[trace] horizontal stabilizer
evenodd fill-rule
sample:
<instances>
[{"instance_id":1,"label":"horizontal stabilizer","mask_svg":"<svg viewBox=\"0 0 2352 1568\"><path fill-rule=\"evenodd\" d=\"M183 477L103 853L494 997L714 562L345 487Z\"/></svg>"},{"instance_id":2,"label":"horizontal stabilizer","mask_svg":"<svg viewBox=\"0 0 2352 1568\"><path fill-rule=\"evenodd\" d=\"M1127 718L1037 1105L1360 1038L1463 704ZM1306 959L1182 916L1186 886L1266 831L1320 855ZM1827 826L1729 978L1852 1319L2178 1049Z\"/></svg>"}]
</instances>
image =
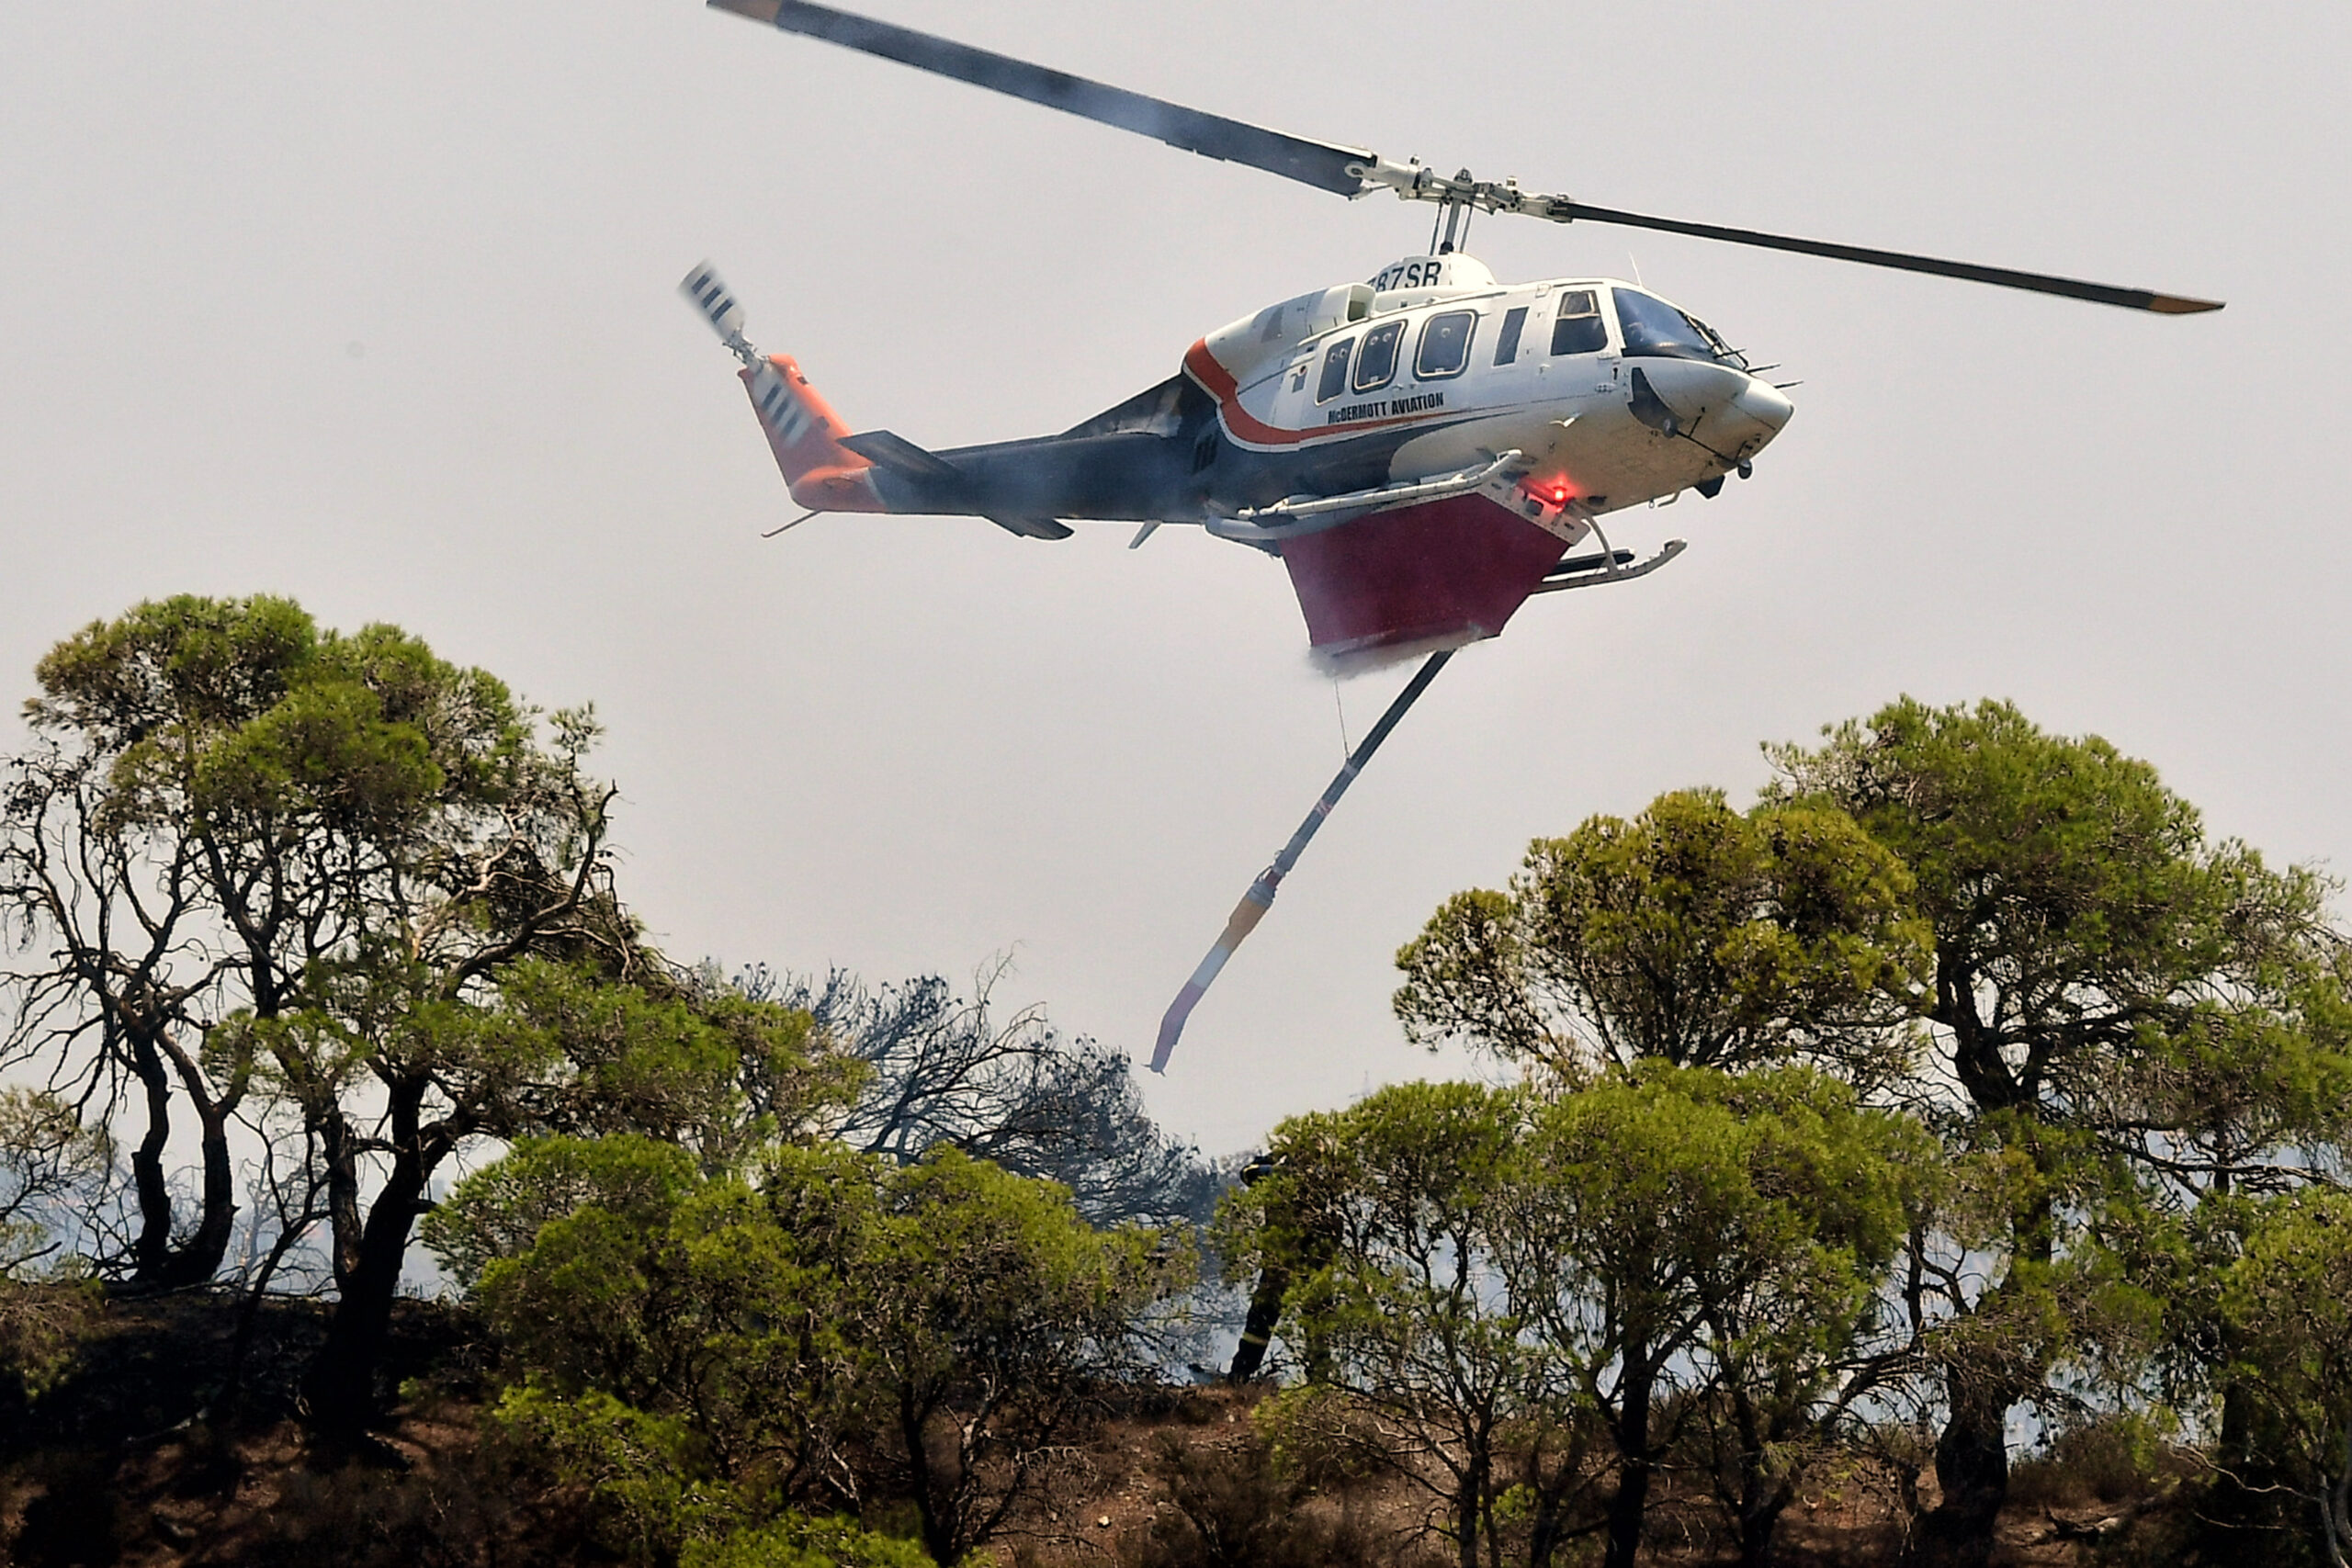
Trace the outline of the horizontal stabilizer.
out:
<instances>
[{"instance_id":1,"label":"horizontal stabilizer","mask_svg":"<svg viewBox=\"0 0 2352 1568\"><path fill-rule=\"evenodd\" d=\"M922 493L957 511L977 513L1021 537L1059 539L1070 537L1074 530L1054 518L1024 515L1007 511L990 511L975 492L970 477L942 457L888 430L874 430L845 437L842 446L918 486Z\"/></svg>"},{"instance_id":2,"label":"horizontal stabilizer","mask_svg":"<svg viewBox=\"0 0 2352 1568\"><path fill-rule=\"evenodd\" d=\"M1030 517L989 513L984 514L990 522L1020 536L1053 540L1069 538L1075 531L1067 525L1051 517Z\"/></svg>"},{"instance_id":3,"label":"horizontal stabilizer","mask_svg":"<svg viewBox=\"0 0 2352 1568\"><path fill-rule=\"evenodd\" d=\"M840 445L887 469L930 485L962 487L966 479L959 470L937 456L888 430L874 430L844 437Z\"/></svg>"}]
</instances>

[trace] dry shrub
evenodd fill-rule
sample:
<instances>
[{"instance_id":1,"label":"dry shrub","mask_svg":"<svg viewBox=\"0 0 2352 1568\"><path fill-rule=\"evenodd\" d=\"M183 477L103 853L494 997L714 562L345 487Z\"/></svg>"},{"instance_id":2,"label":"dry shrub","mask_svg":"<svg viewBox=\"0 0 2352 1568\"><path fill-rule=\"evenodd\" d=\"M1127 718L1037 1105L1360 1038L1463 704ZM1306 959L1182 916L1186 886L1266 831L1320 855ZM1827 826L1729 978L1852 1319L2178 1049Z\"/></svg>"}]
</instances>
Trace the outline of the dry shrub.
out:
<instances>
[{"instance_id":1,"label":"dry shrub","mask_svg":"<svg viewBox=\"0 0 2352 1568\"><path fill-rule=\"evenodd\" d=\"M1368 1524L1346 1495L1321 1496L1300 1476L1279 1470L1266 1446L1255 1438L1228 1446L1190 1445L1165 1432L1157 1440L1151 1469L1167 1492L1172 1510L1156 1518L1144 1537L1120 1552L1121 1568L1413 1568L1430 1557L1423 1548Z\"/></svg>"},{"instance_id":2,"label":"dry shrub","mask_svg":"<svg viewBox=\"0 0 2352 1568\"><path fill-rule=\"evenodd\" d=\"M254 1568L288 1568L334 1562L354 1568L472 1568L485 1541L503 1521L487 1517L499 1511L498 1499L459 1481L353 1465L324 1473L292 1471L259 1536L239 1543L233 1560Z\"/></svg>"},{"instance_id":3,"label":"dry shrub","mask_svg":"<svg viewBox=\"0 0 2352 1568\"><path fill-rule=\"evenodd\" d=\"M2116 1505L2145 1497L2170 1479L2185 1473L2184 1463L2167 1432L2143 1414L2124 1412L2101 1416L2062 1430L2042 1448L2013 1467L2009 1494L2011 1503L2031 1507L2080 1506L2091 1504Z\"/></svg>"},{"instance_id":4,"label":"dry shrub","mask_svg":"<svg viewBox=\"0 0 2352 1568\"><path fill-rule=\"evenodd\" d=\"M276 1503L253 1526L192 1561L208 1568L304 1568L331 1563L336 1568L531 1568L595 1560L580 1528L575 1497L541 1491L492 1454L470 1450L431 1456L413 1465L357 1461L329 1470L289 1469L279 1472L281 1490Z\"/></svg>"},{"instance_id":5,"label":"dry shrub","mask_svg":"<svg viewBox=\"0 0 2352 1568\"><path fill-rule=\"evenodd\" d=\"M67 1279L32 1281L0 1272L0 1410L19 1413L60 1383L74 1370L83 1344L98 1321L104 1301L98 1287L90 1281Z\"/></svg>"}]
</instances>

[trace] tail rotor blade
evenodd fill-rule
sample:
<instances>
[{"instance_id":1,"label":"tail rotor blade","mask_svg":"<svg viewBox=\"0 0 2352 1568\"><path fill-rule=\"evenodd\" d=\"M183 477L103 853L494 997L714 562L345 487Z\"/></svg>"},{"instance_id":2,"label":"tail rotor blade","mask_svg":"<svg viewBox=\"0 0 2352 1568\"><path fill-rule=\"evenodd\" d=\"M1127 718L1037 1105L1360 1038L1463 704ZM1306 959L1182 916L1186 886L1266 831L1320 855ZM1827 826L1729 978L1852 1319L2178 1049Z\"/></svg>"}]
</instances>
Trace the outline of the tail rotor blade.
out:
<instances>
[{"instance_id":1,"label":"tail rotor blade","mask_svg":"<svg viewBox=\"0 0 2352 1568\"><path fill-rule=\"evenodd\" d=\"M688 273L679 286L680 291L707 321L722 342L740 355L750 347L743 334L744 314L711 263L706 261Z\"/></svg>"}]
</instances>

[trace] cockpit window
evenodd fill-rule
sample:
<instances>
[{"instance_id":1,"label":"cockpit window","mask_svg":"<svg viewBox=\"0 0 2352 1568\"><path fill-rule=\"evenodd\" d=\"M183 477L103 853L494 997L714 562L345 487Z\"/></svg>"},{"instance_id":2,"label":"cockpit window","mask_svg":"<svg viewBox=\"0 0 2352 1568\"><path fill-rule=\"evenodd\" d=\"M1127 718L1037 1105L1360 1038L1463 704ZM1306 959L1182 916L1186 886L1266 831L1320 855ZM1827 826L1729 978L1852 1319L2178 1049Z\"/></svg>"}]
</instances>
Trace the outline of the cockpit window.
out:
<instances>
[{"instance_id":1,"label":"cockpit window","mask_svg":"<svg viewBox=\"0 0 2352 1568\"><path fill-rule=\"evenodd\" d=\"M1674 357L1740 365L1740 357L1706 326L1664 301L1634 289L1620 288L1613 289L1626 355Z\"/></svg>"},{"instance_id":2,"label":"cockpit window","mask_svg":"<svg viewBox=\"0 0 2352 1568\"><path fill-rule=\"evenodd\" d=\"M1427 319L1420 332L1415 363L1415 376L1421 379L1441 378L1461 375L1466 366L1476 317L1475 310L1442 311Z\"/></svg>"},{"instance_id":3,"label":"cockpit window","mask_svg":"<svg viewBox=\"0 0 2352 1568\"><path fill-rule=\"evenodd\" d=\"M1350 355L1355 340L1349 338L1332 344L1326 351L1321 369L1317 398L1318 403L1330 401L1345 391Z\"/></svg>"},{"instance_id":4,"label":"cockpit window","mask_svg":"<svg viewBox=\"0 0 2352 1568\"><path fill-rule=\"evenodd\" d=\"M1569 289L1560 295L1553 333L1551 352L1555 355L1598 353L1607 348L1607 328L1600 310L1595 291L1589 289Z\"/></svg>"},{"instance_id":5,"label":"cockpit window","mask_svg":"<svg viewBox=\"0 0 2352 1568\"><path fill-rule=\"evenodd\" d=\"M1368 392L1385 386L1394 378L1399 355L1399 345L1406 323L1401 320L1393 320L1374 327L1364 334L1351 381L1352 389L1359 393Z\"/></svg>"}]
</instances>

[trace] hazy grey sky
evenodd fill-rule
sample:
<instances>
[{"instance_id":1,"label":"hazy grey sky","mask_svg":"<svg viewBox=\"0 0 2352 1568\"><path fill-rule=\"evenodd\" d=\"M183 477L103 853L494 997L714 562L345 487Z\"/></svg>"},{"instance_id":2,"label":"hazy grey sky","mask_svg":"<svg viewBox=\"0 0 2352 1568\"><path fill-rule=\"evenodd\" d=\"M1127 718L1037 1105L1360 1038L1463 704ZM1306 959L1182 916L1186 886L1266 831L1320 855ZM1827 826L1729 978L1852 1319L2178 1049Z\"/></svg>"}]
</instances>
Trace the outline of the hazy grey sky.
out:
<instances>
[{"instance_id":1,"label":"hazy grey sky","mask_svg":"<svg viewBox=\"0 0 2352 1568\"><path fill-rule=\"evenodd\" d=\"M391 619L552 706L594 700L609 726L628 896L673 953L891 976L1017 956L1005 995L1142 1056L1168 998L1340 760L1340 725L1278 564L1180 529L1131 554L1120 526L1045 545L973 521L825 518L763 543L792 509L724 355L672 288L705 255L736 285L761 345L795 354L847 419L937 446L1059 429L1166 376L1204 330L1421 249L1430 213L1379 197L1354 204L672 0L164 6L20 1L0 8L0 688L21 695L49 643L145 595L285 592L334 626ZM1195 1018L1153 1108L1213 1150L1250 1143L1279 1115L1459 1063L1408 1050L1387 1012L1391 956L1447 892L1507 877L1527 840L1694 782L1753 791L1759 739L1799 738L1905 691L1936 702L2006 694L2050 727L2107 734L2269 855L2352 868L2344 412L2352 219L2352 6L1603 5L877 1L879 15L1211 110L1613 205L2226 298L2222 314L2177 321L1623 231L1481 220L1470 245L1505 278L1633 272L1804 386L1754 481L1619 523L1620 545L1689 537L1689 556L1642 584L1545 600L1454 663L1361 784ZM1343 688L1359 737L1403 672Z\"/></svg>"}]
</instances>

